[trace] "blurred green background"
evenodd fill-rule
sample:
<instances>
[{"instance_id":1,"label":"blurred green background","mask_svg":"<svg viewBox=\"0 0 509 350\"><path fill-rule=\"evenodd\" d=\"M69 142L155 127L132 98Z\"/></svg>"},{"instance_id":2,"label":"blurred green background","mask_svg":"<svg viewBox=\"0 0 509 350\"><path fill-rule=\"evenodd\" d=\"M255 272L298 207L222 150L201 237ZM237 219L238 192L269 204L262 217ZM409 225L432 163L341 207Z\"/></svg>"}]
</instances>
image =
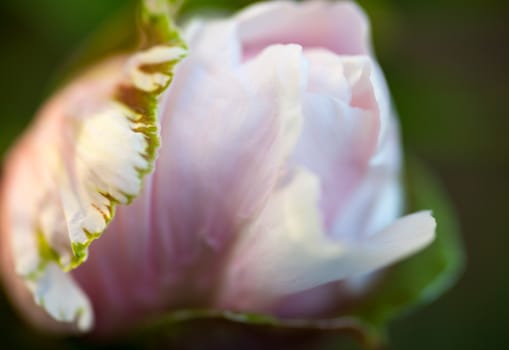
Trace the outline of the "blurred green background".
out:
<instances>
[{"instance_id":1,"label":"blurred green background","mask_svg":"<svg viewBox=\"0 0 509 350\"><path fill-rule=\"evenodd\" d=\"M388 1L358 0L371 16L376 51L389 83L401 120L406 147L428 163L445 185L457 210L467 251L467 270L455 287L438 301L394 322L390 329L391 349L504 349L509 325L509 238L506 220L509 210L509 107L509 0L428 0L424 1L394 0ZM131 13L135 0L1 0L0 9L0 155L4 152L30 120L37 108L51 91L61 70L97 28L112 25L111 17L120 23L127 17L117 13ZM0 303L0 334L5 344L28 346L31 336L42 346L45 340L28 333L3 299ZM213 1L226 8L249 1ZM201 7L207 0L190 0L193 7ZM126 27L126 37L135 29Z\"/></svg>"}]
</instances>

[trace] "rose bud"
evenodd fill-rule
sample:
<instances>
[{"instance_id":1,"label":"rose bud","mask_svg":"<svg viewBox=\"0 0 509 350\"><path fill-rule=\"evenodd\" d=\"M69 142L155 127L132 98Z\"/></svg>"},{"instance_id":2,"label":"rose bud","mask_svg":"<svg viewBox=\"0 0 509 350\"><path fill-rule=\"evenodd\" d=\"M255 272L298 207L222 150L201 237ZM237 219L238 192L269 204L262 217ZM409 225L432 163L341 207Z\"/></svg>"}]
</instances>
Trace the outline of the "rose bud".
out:
<instances>
[{"instance_id":1,"label":"rose bud","mask_svg":"<svg viewBox=\"0 0 509 350\"><path fill-rule=\"evenodd\" d=\"M208 309L260 313L281 317L317 318L344 298L346 282L358 280L412 254L429 244L434 239L435 221L428 211L402 217L401 162L399 132L386 84L370 48L367 19L361 9L351 2L330 3L322 1L298 3L278 1L256 4L227 19L195 19L185 28L188 56L171 72L184 50L169 39L136 54L112 58L87 71L50 99L5 161L1 195L1 237L3 278L11 296L28 320L44 329L94 331L105 334L132 327L149 318L182 309ZM174 78L168 90L163 91L174 72ZM158 2L146 2L148 10Z\"/></svg>"}]
</instances>

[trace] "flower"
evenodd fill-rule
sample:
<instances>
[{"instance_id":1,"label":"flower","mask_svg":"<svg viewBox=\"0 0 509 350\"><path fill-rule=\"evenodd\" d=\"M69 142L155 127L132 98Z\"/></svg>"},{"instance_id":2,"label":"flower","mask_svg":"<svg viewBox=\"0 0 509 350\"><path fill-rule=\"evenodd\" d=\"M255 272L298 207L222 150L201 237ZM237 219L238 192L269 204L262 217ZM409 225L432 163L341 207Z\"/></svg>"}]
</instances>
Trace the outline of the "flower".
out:
<instances>
[{"instance_id":1,"label":"flower","mask_svg":"<svg viewBox=\"0 0 509 350\"><path fill-rule=\"evenodd\" d=\"M263 313L286 317L317 317L338 303L349 288L338 282L353 281L417 252L433 240L436 222L428 211L401 217L400 152L398 128L382 73L370 51L367 20L361 9L351 2L330 3L319 1L300 3L280 1L256 4L227 19L194 20L184 31L189 53L176 69L171 86L162 96L155 116L156 97L171 80L173 66L183 55L183 46L158 43L132 56L118 56L99 64L56 94L41 111L35 123L14 148L6 161L1 197L2 261L3 277L13 299L22 308L26 317L41 327L69 331L74 323L79 329L107 333L135 325L143 319L178 309L201 308ZM163 2L146 1L148 11L152 11ZM161 145L153 165L158 141Z\"/></svg>"}]
</instances>

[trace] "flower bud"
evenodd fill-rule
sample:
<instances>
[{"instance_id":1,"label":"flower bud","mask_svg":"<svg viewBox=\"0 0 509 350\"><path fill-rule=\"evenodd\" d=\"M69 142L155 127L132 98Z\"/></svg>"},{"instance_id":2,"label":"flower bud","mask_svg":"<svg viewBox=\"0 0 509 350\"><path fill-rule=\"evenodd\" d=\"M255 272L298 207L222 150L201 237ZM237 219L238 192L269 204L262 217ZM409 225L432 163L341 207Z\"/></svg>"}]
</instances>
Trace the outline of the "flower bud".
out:
<instances>
[{"instance_id":1,"label":"flower bud","mask_svg":"<svg viewBox=\"0 0 509 350\"><path fill-rule=\"evenodd\" d=\"M314 1L299 3L276 1L253 5L228 19L196 19L185 28L189 56L177 65L171 86L161 96L156 116L151 110L173 74L163 67L180 59L184 51L179 47L155 46L130 57L119 57L103 62L56 94L41 111L36 121L12 151L6 162L1 195L1 220L4 279L13 297L29 318L47 329L55 326L41 311L43 307L54 320L105 333L133 327L142 320L176 310L200 308L263 313L283 317L318 318L345 296L345 282L356 280L415 253L433 240L436 223L428 211L402 217L399 132L385 81L370 49L367 18L354 3ZM151 171L159 138L161 145Z\"/></svg>"}]
</instances>

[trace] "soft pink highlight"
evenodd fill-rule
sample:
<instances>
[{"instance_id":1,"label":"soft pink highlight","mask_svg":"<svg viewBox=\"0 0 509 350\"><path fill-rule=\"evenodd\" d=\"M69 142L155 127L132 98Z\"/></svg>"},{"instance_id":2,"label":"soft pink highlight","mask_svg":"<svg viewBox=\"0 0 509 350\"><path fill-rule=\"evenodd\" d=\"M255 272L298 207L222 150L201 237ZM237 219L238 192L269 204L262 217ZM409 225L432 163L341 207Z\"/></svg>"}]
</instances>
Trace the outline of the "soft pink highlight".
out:
<instances>
[{"instance_id":1,"label":"soft pink highlight","mask_svg":"<svg viewBox=\"0 0 509 350\"><path fill-rule=\"evenodd\" d=\"M159 110L161 145L153 174L147 177L142 194L130 205L118 207L115 217L101 238L92 244L87 261L71 273L92 303L97 334L107 334L129 329L147 319L179 309L207 308L264 313L282 317L313 318L331 317L344 311L347 304L364 291L370 280L366 275L412 253L429 241L432 224L418 215L398 221L401 209L400 186L400 151L398 125L390 108L389 96L382 74L370 52L367 20L361 9L351 2L312 1L301 3L276 1L253 5L230 19L198 21L187 29L189 55L177 68L173 82L163 97ZM109 75L101 70L89 80L78 80L64 97L75 99L76 108L88 108L80 103L80 94L101 94L108 90ZM62 97L57 95L38 122L48 129L44 137L72 142L68 135L61 135L55 121L64 111L59 109ZM29 133L12 155L14 161L32 159L27 144L35 141ZM300 213L319 212L305 221L296 215L304 206L291 206L301 200L311 208ZM413 225L423 226L429 229L412 242ZM41 325L47 321L38 309L31 317ZM4 186L14 186L17 180L7 171ZM350 288L352 279L360 283L361 288ZM392 244L391 229L397 233L396 244ZM301 227L309 228L310 236L300 231ZM114 64L108 69L118 75ZM11 260L2 265L11 269Z\"/></svg>"}]
</instances>

